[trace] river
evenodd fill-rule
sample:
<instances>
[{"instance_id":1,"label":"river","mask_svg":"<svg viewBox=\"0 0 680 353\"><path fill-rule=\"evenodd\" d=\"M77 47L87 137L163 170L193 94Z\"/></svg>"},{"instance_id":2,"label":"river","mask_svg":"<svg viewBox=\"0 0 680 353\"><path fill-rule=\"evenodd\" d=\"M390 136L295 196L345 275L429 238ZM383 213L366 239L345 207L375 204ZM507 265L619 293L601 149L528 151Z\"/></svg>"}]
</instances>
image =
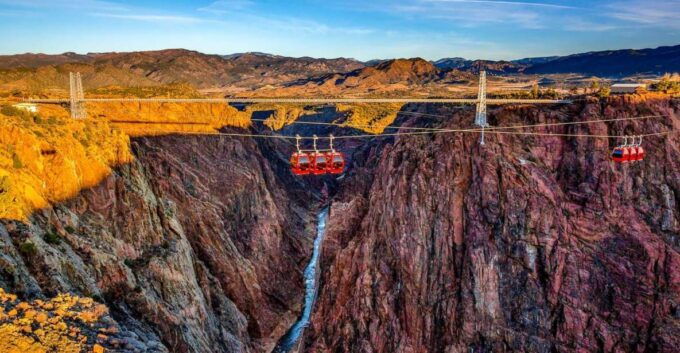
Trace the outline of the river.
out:
<instances>
[{"instance_id":1,"label":"river","mask_svg":"<svg viewBox=\"0 0 680 353\"><path fill-rule=\"evenodd\" d=\"M273 352L276 353L288 353L294 348L301 337L305 328L309 323L317 293L318 285L317 281L318 279L319 261L321 249L326 228L326 221L328 214L328 208L324 208L317 216L317 231L313 246L313 250L311 258L304 272L305 289L304 304L302 313L299 318L283 337L279 341Z\"/></svg>"}]
</instances>

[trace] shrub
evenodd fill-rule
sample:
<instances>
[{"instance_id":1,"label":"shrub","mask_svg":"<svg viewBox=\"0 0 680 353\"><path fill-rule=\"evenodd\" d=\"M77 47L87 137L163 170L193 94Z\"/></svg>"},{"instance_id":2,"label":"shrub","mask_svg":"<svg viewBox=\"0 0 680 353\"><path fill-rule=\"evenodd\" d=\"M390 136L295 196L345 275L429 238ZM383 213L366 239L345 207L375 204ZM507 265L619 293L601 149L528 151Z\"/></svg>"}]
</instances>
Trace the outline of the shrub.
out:
<instances>
[{"instance_id":1,"label":"shrub","mask_svg":"<svg viewBox=\"0 0 680 353\"><path fill-rule=\"evenodd\" d=\"M605 98L609 96L611 92L611 88L608 86L602 86L597 93L597 95L601 98Z\"/></svg>"},{"instance_id":2,"label":"shrub","mask_svg":"<svg viewBox=\"0 0 680 353\"><path fill-rule=\"evenodd\" d=\"M35 244L29 241L26 241L20 245L19 250L23 255L28 256L33 256L38 253L37 252L37 248Z\"/></svg>"},{"instance_id":3,"label":"shrub","mask_svg":"<svg viewBox=\"0 0 680 353\"><path fill-rule=\"evenodd\" d=\"M13 168L17 169L21 169L24 166L21 160L17 154L16 153L12 155L13 164Z\"/></svg>"},{"instance_id":4,"label":"shrub","mask_svg":"<svg viewBox=\"0 0 680 353\"><path fill-rule=\"evenodd\" d=\"M667 93L680 93L680 79L677 75L665 75L658 83L654 84L650 87L653 90L662 92Z\"/></svg>"},{"instance_id":5,"label":"shrub","mask_svg":"<svg viewBox=\"0 0 680 353\"><path fill-rule=\"evenodd\" d=\"M65 226L64 230L71 234L74 234L75 233L75 229L73 227L69 226Z\"/></svg>"},{"instance_id":6,"label":"shrub","mask_svg":"<svg viewBox=\"0 0 680 353\"><path fill-rule=\"evenodd\" d=\"M49 231L45 233L44 238L45 241L50 244L55 245L59 244L61 242L61 238L57 233L52 231Z\"/></svg>"}]
</instances>

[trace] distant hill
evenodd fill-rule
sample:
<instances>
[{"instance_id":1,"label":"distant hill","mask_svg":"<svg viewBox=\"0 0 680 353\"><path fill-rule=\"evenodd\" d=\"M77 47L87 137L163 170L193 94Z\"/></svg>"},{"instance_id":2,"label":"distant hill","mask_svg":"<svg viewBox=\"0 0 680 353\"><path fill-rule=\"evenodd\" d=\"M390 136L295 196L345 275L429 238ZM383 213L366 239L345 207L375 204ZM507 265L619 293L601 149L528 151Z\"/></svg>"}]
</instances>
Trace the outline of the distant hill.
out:
<instances>
[{"instance_id":1,"label":"distant hill","mask_svg":"<svg viewBox=\"0 0 680 353\"><path fill-rule=\"evenodd\" d=\"M430 62L420 58L415 58L411 59L395 59L382 62L375 65L358 69L347 73L327 75L301 82L302 83L314 82L319 85L331 85L345 88L362 86L368 88L379 85L396 84L409 84L422 83L434 80L439 77L439 70Z\"/></svg>"},{"instance_id":2,"label":"distant hill","mask_svg":"<svg viewBox=\"0 0 680 353\"><path fill-rule=\"evenodd\" d=\"M265 53L254 52L225 55L211 55L184 49L170 49L157 51L94 53L83 54L69 53L54 55L28 53L16 55L0 56L0 88L7 89L19 88L36 92L68 88L68 73L75 70L83 73L85 87L89 89L110 86L153 86L180 83L187 83L197 88L232 94L248 90L299 87L334 94L341 90L392 90L405 89L410 85L421 85L436 82L469 82L472 75L484 69L493 75L518 74L548 74L571 73L603 77L618 77L639 74L662 74L666 72L680 72L680 45L653 49L600 51L557 57L536 57L509 61L469 60L459 57L446 58L431 62L419 58L411 59L374 60L365 63L353 59L343 58L329 59L305 57L294 58Z\"/></svg>"},{"instance_id":3,"label":"distant hill","mask_svg":"<svg viewBox=\"0 0 680 353\"><path fill-rule=\"evenodd\" d=\"M91 59L88 55L82 55L70 52L55 55L43 54L39 54L29 53L4 56L0 56L0 69L27 68L35 68L50 65L57 65L67 63L80 63L88 61Z\"/></svg>"},{"instance_id":4,"label":"distant hill","mask_svg":"<svg viewBox=\"0 0 680 353\"><path fill-rule=\"evenodd\" d=\"M433 63L437 68L445 70L463 68L469 65L472 61L466 59L461 57L454 57L452 58L445 58L438 60Z\"/></svg>"},{"instance_id":5,"label":"distant hill","mask_svg":"<svg viewBox=\"0 0 680 353\"><path fill-rule=\"evenodd\" d=\"M571 73L604 77L619 77L640 74L653 74L658 75L668 72L680 72L680 45L636 50L632 49L590 52L565 56L554 56L526 58L511 61L469 60L457 57L440 59L433 63L442 70L456 69L475 73L483 69L495 74L511 74L515 73L538 74L548 74Z\"/></svg>"},{"instance_id":6,"label":"distant hill","mask_svg":"<svg viewBox=\"0 0 680 353\"><path fill-rule=\"evenodd\" d=\"M451 75L446 75L430 62L420 58L410 59L392 59L345 73L334 73L295 81L260 93L272 96L290 96L310 94L329 94L379 92L385 92L403 90L407 90L416 86L439 82L445 78L448 82L456 78Z\"/></svg>"},{"instance_id":7,"label":"distant hill","mask_svg":"<svg viewBox=\"0 0 680 353\"><path fill-rule=\"evenodd\" d=\"M515 60L512 60L513 63L524 65L532 65L543 64L554 60L560 58L560 56L548 56L546 57L534 57Z\"/></svg>"},{"instance_id":8,"label":"distant hill","mask_svg":"<svg viewBox=\"0 0 680 353\"><path fill-rule=\"evenodd\" d=\"M491 74L508 74L521 73L527 66L508 61L499 61L479 60L475 60L460 68L460 70L474 73L478 73L483 70Z\"/></svg>"},{"instance_id":9,"label":"distant hill","mask_svg":"<svg viewBox=\"0 0 680 353\"><path fill-rule=\"evenodd\" d=\"M68 53L58 55L28 54L0 56L0 84L10 84L19 81L21 88L35 84L25 85L21 82L40 81L39 86L43 88L55 87L66 88L68 71L73 71L73 64L80 65L77 70L93 73L84 77L86 86L91 88L102 86L99 84L134 85L165 84L182 82L191 84L199 88L221 87L231 85L246 88L250 88L296 80L313 76L339 72L346 72L364 67L363 63L352 59L318 59L307 57L293 58L260 53L246 53L227 56L211 55L183 49L167 49L169 50L117 53L91 53L84 55ZM100 73L106 74L116 70L125 72L126 78L119 82L96 76ZM49 77L35 77L40 71L51 67ZM116 73L119 77L123 73Z\"/></svg>"},{"instance_id":10,"label":"distant hill","mask_svg":"<svg viewBox=\"0 0 680 353\"><path fill-rule=\"evenodd\" d=\"M366 61L365 60L364 65L368 67L371 66L375 66L382 63L389 61L391 59L371 59L373 60Z\"/></svg>"},{"instance_id":11,"label":"distant hill","mask_svg":"<svg viewBox=\"0 0 680 353\"><path fill-rule=\"evenodd\" d=\"M533 74L570 73L610 77L617 77L638 74L662 74L668 72L680 72L680 45L647 49L635 50L631 49L591 52L566 56L527 67L523 72Z\"/></svg>"}]
</instances>

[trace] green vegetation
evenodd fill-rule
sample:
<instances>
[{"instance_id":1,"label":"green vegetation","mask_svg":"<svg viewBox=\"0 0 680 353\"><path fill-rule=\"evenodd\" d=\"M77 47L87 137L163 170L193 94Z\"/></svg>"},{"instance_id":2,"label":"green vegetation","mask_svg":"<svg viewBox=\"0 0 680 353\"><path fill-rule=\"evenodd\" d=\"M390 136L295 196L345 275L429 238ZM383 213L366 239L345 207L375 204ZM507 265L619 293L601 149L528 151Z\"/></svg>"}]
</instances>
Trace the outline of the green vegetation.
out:
<instances>
[{"instance_id":1,"label":"green vegetation","mask_svg":"<svg viewBox=\"0 0 680 353\"><path fill-rule=\"evenodd\" d=\"M192 85L185 83L174 83L169 85L157 86L136 86L130 87L110 86L94 89L87 92L89 95L98 96L135 97L136 98L204 98Z\"/></svg>"},{"instance_id":2,"label":"green vegetation","mask_svg":"<svg viewBox=\"0 0 680 353\"><path fill-rule=\"evenodd\" d=\"M611 88L608 86L601 86L597 92L597 96L601 98L605 98L610 96L609 95L611 94Z\"/></svg>"},{"instance_id":3,"label":"green vegetation","mask_svg":"<svg viewBox=\"0 0 680 353\"><path fill-rule=\"evenodd\" d=\"M19 250L23 255L28 256L33 256L38 253L37 252L37 248L35 244L29 241L26 241L20 245Z\"/></svg>"},{"instance_id":4,"label":"green vegetation","mask_svg":"<svg viewBox=\"0 0 680 353\"><path fill-rule=\"evenodd\" d=\"M371 133L382 133L386 127L390 125L396 118L398 113L402 108L404 104L396 103L383 103L379 104L337 104L337 110L346 114L347 118L343 125L365 131Z\"/></svg>"},{"instance_id":5,"label":"green vegetation","mask_svg":"<svg viewBox=\"0 0 680 353\"><path fill-rule=\"evenodd\" d=\"M18 169L22 169L24 166L19 156L15 153L12 156L12 158L13 168Z\"/></svg>"},{"instance_id":6,"label":"green vegetation","mask_svg":"<svg viewBox=\"0 0 680 353\"><path fill-rule=\"evenodd\" d=\"M56 232L52 231L49 231L44 234L44 239L48 244L57 245L61 243L61 238Z\"/></svg>"},{"instance_id":7,"label":"green vegetation","mask_svg":"<svg viewBox=\"0 0 680 353\"><path fill-rule=\"evenodd\" d=\"M592 81L590 87L590 91L593 92L599 91L600 87L600 85L599 81Z\"/></svg>"},{"instance_id":8,"label":"green vegetation","mask_svg":"<svg viewBox=\"0 0 680 353\"><path fill-rule=\"evenodd\" d=\"M657 91L672 94L680 94L680 74L675 73L673 74L667 74L663 76L661 80L657 83L651 85L650 90Z\"/></svg>"},{"instance_id":9,"label":"green vegetation","mask_svg":"<svg viewBox=\"0 0 680 353\"><path fill-rule=\"evenodd\" d=\"M535 99L539 97L540 93L539 88L537 83L534 83L532 86L531 93L531 97Z\"/></svg>"},{"instance_id":10,"label":"green vegetation","mask_svg":"<svg viewBox=\"0 0 680 353\"><path fill-rule=\"evenodd\" d=\"M489 98L504 99L558 99L562 97L554 88L550 88L543 90L537 88L537 86L532 86L532 90L528 91L527 90L519 91L503 91L495 92L488 94Z\"/></svg>"}]
</instances>

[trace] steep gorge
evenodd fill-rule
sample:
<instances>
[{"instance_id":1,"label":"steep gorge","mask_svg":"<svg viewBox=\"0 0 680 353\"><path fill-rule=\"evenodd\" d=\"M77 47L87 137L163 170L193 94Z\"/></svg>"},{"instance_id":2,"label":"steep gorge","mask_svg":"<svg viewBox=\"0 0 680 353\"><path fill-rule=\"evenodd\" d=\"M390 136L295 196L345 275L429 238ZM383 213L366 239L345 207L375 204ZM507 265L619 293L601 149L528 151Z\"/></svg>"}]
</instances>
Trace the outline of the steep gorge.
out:
<instances>
[{"instance_id":1,"label":"steep gorge","mask_svg":"<svg viewBox=\"0 0 680 353\"><path fill-rule=\"evenodd\" d=\"M322 264L323 274L319 298L306 339L306 352L676 352L680 344L680 209L680 140L677 134L646 139L647 159L641 163L615 166L608 157L615 140L599 139L491 135L482 148L476 135L445 135L402 137L394 141L374 142L355 154L352 171L331 205ZM490 117L493 126L663 114L663 119L542 128L543 132L623 135L680 129L679 101L628 96L552 109L521 107L497 108ZM471 118L459 113L447 122L431 122L435 127L464 128Z\"/></svg>"},{"instance_id":2,"label":"steep gorge","mask_svg":"<svg viewBox=\"0 0 680 353\"><path fill-rule=\"evenodd\" d=\"M315 224L313 209L318 202L318 196L286 173L285 147L274 142L245 139L222 139L218 137L167 136L135 139L132 144L135 161L119 167L100 184L55 207L35 212L28 225L14 221L4 221L0 227L0 286L24 298L49 298L63 291L92 297L108 305L118 333L102 343L106 348L128 352L268 352L295 320L302 304L299 299L303 292L302 272L311 249ZM28 240L37 246L34 253L23 253L20 246ZM48 234L57 234L60 241L55 242Z\"/></svg>"},{"instance_id":3,"label":"steep gorge","mask_svg":"<svg viewBox=\"0 0 680 353\"><path fill-rule=\"evenodd\" d=\"M319 295L302 346L306 352L671 352L680 345L680 319L678 309L680 286L680 141L677 134L646 139L647 161L625 166L612 165L608 155L615 142L602 139L489 135L486 147L479 147L476 134L438 134L349 142L341 147L352 155L345 177L327 183L291 177L286 160L293 147L280 141L208 136L169 136L132 139L133 161L118 167L98 185L61 204L35 212L27 225L17 221L0 221L0 287L25 299L52 298L62 291L90 297L108 306L114 331L101 344L112 352L270 352L301 313L304 288L302 275L311 253L318 209L331 200L321 263ZM505 107L491 111L490 123L505 125L663 114L664 119L545 128L539 131L593 134L633 134L680 129L680 103L669 98L627 96L560 107ZM451 128L468 127L471 120L469 109L452 114L441 105L408 106L404 109L453 116L445 119L428 116L398 118L396 125ZM21 252L21 244L28 239L37 245L36 253ZM285 126L283 133L294 133L297 126ZM61 241L47 241L54 232Z\"/></svg>"}]
</instances>

